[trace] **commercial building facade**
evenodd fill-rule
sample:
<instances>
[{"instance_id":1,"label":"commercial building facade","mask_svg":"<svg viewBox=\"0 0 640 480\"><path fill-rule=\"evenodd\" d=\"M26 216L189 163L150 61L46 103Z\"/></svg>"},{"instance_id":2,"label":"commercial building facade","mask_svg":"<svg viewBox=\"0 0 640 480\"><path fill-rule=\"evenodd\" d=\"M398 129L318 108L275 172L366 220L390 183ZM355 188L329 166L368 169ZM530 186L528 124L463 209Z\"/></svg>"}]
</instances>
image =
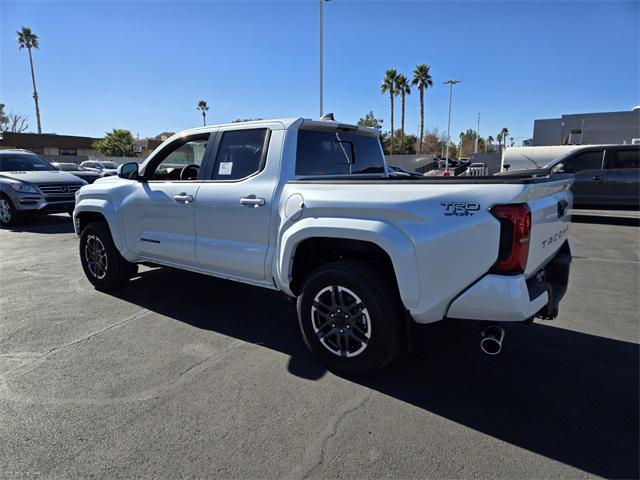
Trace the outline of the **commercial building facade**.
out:
<instances>
[{"instance_id":1,"label":"commercial building facade","mask_svg":"<svg viewBox=\"0 0 640 480\"><path fill-rule=\"evenodd\" d=\"M533 146L572 145L607 144L630 144L640 138L640 109L635 108L631 111L571 114L566 114L558 118L534 120Z\"/></svg>"}]
</instances>

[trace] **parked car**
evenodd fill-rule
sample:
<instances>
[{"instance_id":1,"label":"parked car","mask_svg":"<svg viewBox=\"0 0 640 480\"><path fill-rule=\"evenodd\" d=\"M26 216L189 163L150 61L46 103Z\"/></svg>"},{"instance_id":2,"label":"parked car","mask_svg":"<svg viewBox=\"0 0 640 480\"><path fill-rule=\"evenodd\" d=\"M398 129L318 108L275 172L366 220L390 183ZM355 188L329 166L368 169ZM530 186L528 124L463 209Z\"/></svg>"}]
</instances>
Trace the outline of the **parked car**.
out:
<instances>
[{"instance_id":1,"label":"parked car","mask_svg":"<svg viewBox=\"0 0 640 480\"><path fill-rule=\"evenodd\" d=\"M84 180L88 183L92 183L101 176L100 173L96 172L95 170L82 167L74 163L60 162L52 162L51 165L58 170L65 171L74 175Z\"/></svg>"},{"instance_id":2,"label":"parked car","mask_svg":"<svg viewBox=\"0 0 640 480\"><path fill-rule=\"evenodd\" d=\"M594 206L616 208L621 207L640 208L640 145L617 145L615 146L601 146L580 148L547 164L544 168L551 168L551 173L572 173L575 177L572 189L574 197L574 206Z\"/></svg>"},{"instance_id":3,"label":"parked car","mask_svg":"<svg viewBox=\"0 0 640 480\"><path fill-rule=\"evenodd\" d=\"M100 172L102 176L112 176L117 174L117 169L118 165L114 162L110 161L105 161L89 160L81 163L80 166L84 168L89 169Z\"/></svg>"},{"instance_id":4,"label":"parked car","mask_svg":"<svg viewBox=\"0 0 640 480\"><path fill-rule=\"evenodd\" d=\"M571 175L492 177L390 177L377 130L339 123L298 118L203 127L175 134L154 151L141 166L133 162L121 166L118 175L81 188L74 214L81 264L88 279L97 289L108 291L122 286L136 271L138 263L169 266L277 290L297 299L298 322L307 347L332 369L347 374L373 373L390 361L411 334L411 322L422 324L448 319L466 319L482 326L481 348L487 353L498 354L505 331L498 325L532 321L534 317L554 318L567 286L571 256L568 240Z\"/></svg>"},{"instance_id":5,"label":"parked car","mask_svg":"<svg viewBox=\"0 0 640 480\"><path fill-rule=\"evenodd\" d=\"M39 155L23 150L0 150L0 225L5 226L10 226L18 224L24 215L64 212L72 213L75 203L75 193L87 182L69 173L57 170L52 165Z\"/></svg>"}]
</instances>

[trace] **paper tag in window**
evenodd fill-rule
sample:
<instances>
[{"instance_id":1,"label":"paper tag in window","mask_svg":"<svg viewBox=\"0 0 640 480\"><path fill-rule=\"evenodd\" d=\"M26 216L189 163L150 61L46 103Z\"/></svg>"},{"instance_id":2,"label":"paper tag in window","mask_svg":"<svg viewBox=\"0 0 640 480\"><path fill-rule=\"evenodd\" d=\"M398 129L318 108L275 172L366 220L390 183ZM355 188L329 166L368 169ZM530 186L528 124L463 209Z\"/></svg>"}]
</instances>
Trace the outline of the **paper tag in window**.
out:
<instances>
[{"instance_id":1,"label":"paper tag in window","mask_svg":"<svg viewBox=\"0 0 640 480\"><path fill-rule=\"evenodd\" d=\"M220 162L219 167L218 175L231 175L232 172L233 162Z\"/></svg>"}]
</instances>

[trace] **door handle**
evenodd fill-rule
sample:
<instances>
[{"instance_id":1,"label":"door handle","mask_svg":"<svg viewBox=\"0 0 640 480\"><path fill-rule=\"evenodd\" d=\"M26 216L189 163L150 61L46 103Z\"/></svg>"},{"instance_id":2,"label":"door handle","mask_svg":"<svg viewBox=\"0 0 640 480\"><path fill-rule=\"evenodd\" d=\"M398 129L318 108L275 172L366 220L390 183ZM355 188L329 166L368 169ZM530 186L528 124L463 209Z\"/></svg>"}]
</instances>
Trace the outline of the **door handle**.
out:
<instances>
[{"instance_id":1,"label":"door handle","mask_svg":"<svg viewBox=\"0 0 640 480\"><path fill-rule=\"evenodd\" d=\"M240 198L240 204L249 207L256 208L262 206L264 206L266 203L265 199L260 197L256 197L255 195L251 195L248 197L244 197Z\"/></svg>"},{"instance_id":2,"label":"door handle","mask_svg":"<svg viewBox=\"0 0 640 480\"><path fill-rule=\"evenodd\" d=\"M182 193L174 195L174 201L178 202L179 203L189 203L193 201L193 196L184 192L182 192Z\"/></svg>"},{"instance_id":3,"label":"door handle","mask_svg":"<svg viewBox=\"0 0 640 480\"><path fill-rule=\"evenodd\" d=\"M597 175L594 175L592 178L593 181L600 182L601 180L601 176Z\"/></svg>"}]
</instances>

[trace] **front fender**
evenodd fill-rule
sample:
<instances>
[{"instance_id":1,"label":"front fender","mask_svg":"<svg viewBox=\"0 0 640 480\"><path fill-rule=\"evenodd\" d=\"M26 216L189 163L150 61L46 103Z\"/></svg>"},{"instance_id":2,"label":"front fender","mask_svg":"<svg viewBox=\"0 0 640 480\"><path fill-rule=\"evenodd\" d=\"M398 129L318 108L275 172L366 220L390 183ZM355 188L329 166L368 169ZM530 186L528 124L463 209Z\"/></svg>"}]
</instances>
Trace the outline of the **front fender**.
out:
<instances>
[{"instance_id":1,"label":"front fender","mask_svg":"<svg viewBox=\"0 0 640 480\"><path fill-rule=\"evenodd\" d=\"M74 225L77 234L80 235L81 232L77 231L78 219L79 215L85 212L98 213L102 215L106 220L110 230L114 244L121 253L124 253L126 249L125 237L116 213L115 209L111 203L103 199L90 198L88 199L82 199L76 206L73 213Z\"/></svg>"},{"instance_id":2,"label":"front fender","mask_svg":"<svg viewBox=\"0 0 640 480\"><path fill-rule=\"evenodd\" d=\"M411 308L417 304L419 299L419 277L414 245L406 235L394 226L379 220L336 218L306 218L292 224L287 229L280 231L274 276L279 288L288 294L293 295L290 286L292 277L293 261L297 247L301 242L310 238L339 238L366 241L376 244L386 252L392 261L401 298L406 308Z\"/></svg>"}]
</instances>

